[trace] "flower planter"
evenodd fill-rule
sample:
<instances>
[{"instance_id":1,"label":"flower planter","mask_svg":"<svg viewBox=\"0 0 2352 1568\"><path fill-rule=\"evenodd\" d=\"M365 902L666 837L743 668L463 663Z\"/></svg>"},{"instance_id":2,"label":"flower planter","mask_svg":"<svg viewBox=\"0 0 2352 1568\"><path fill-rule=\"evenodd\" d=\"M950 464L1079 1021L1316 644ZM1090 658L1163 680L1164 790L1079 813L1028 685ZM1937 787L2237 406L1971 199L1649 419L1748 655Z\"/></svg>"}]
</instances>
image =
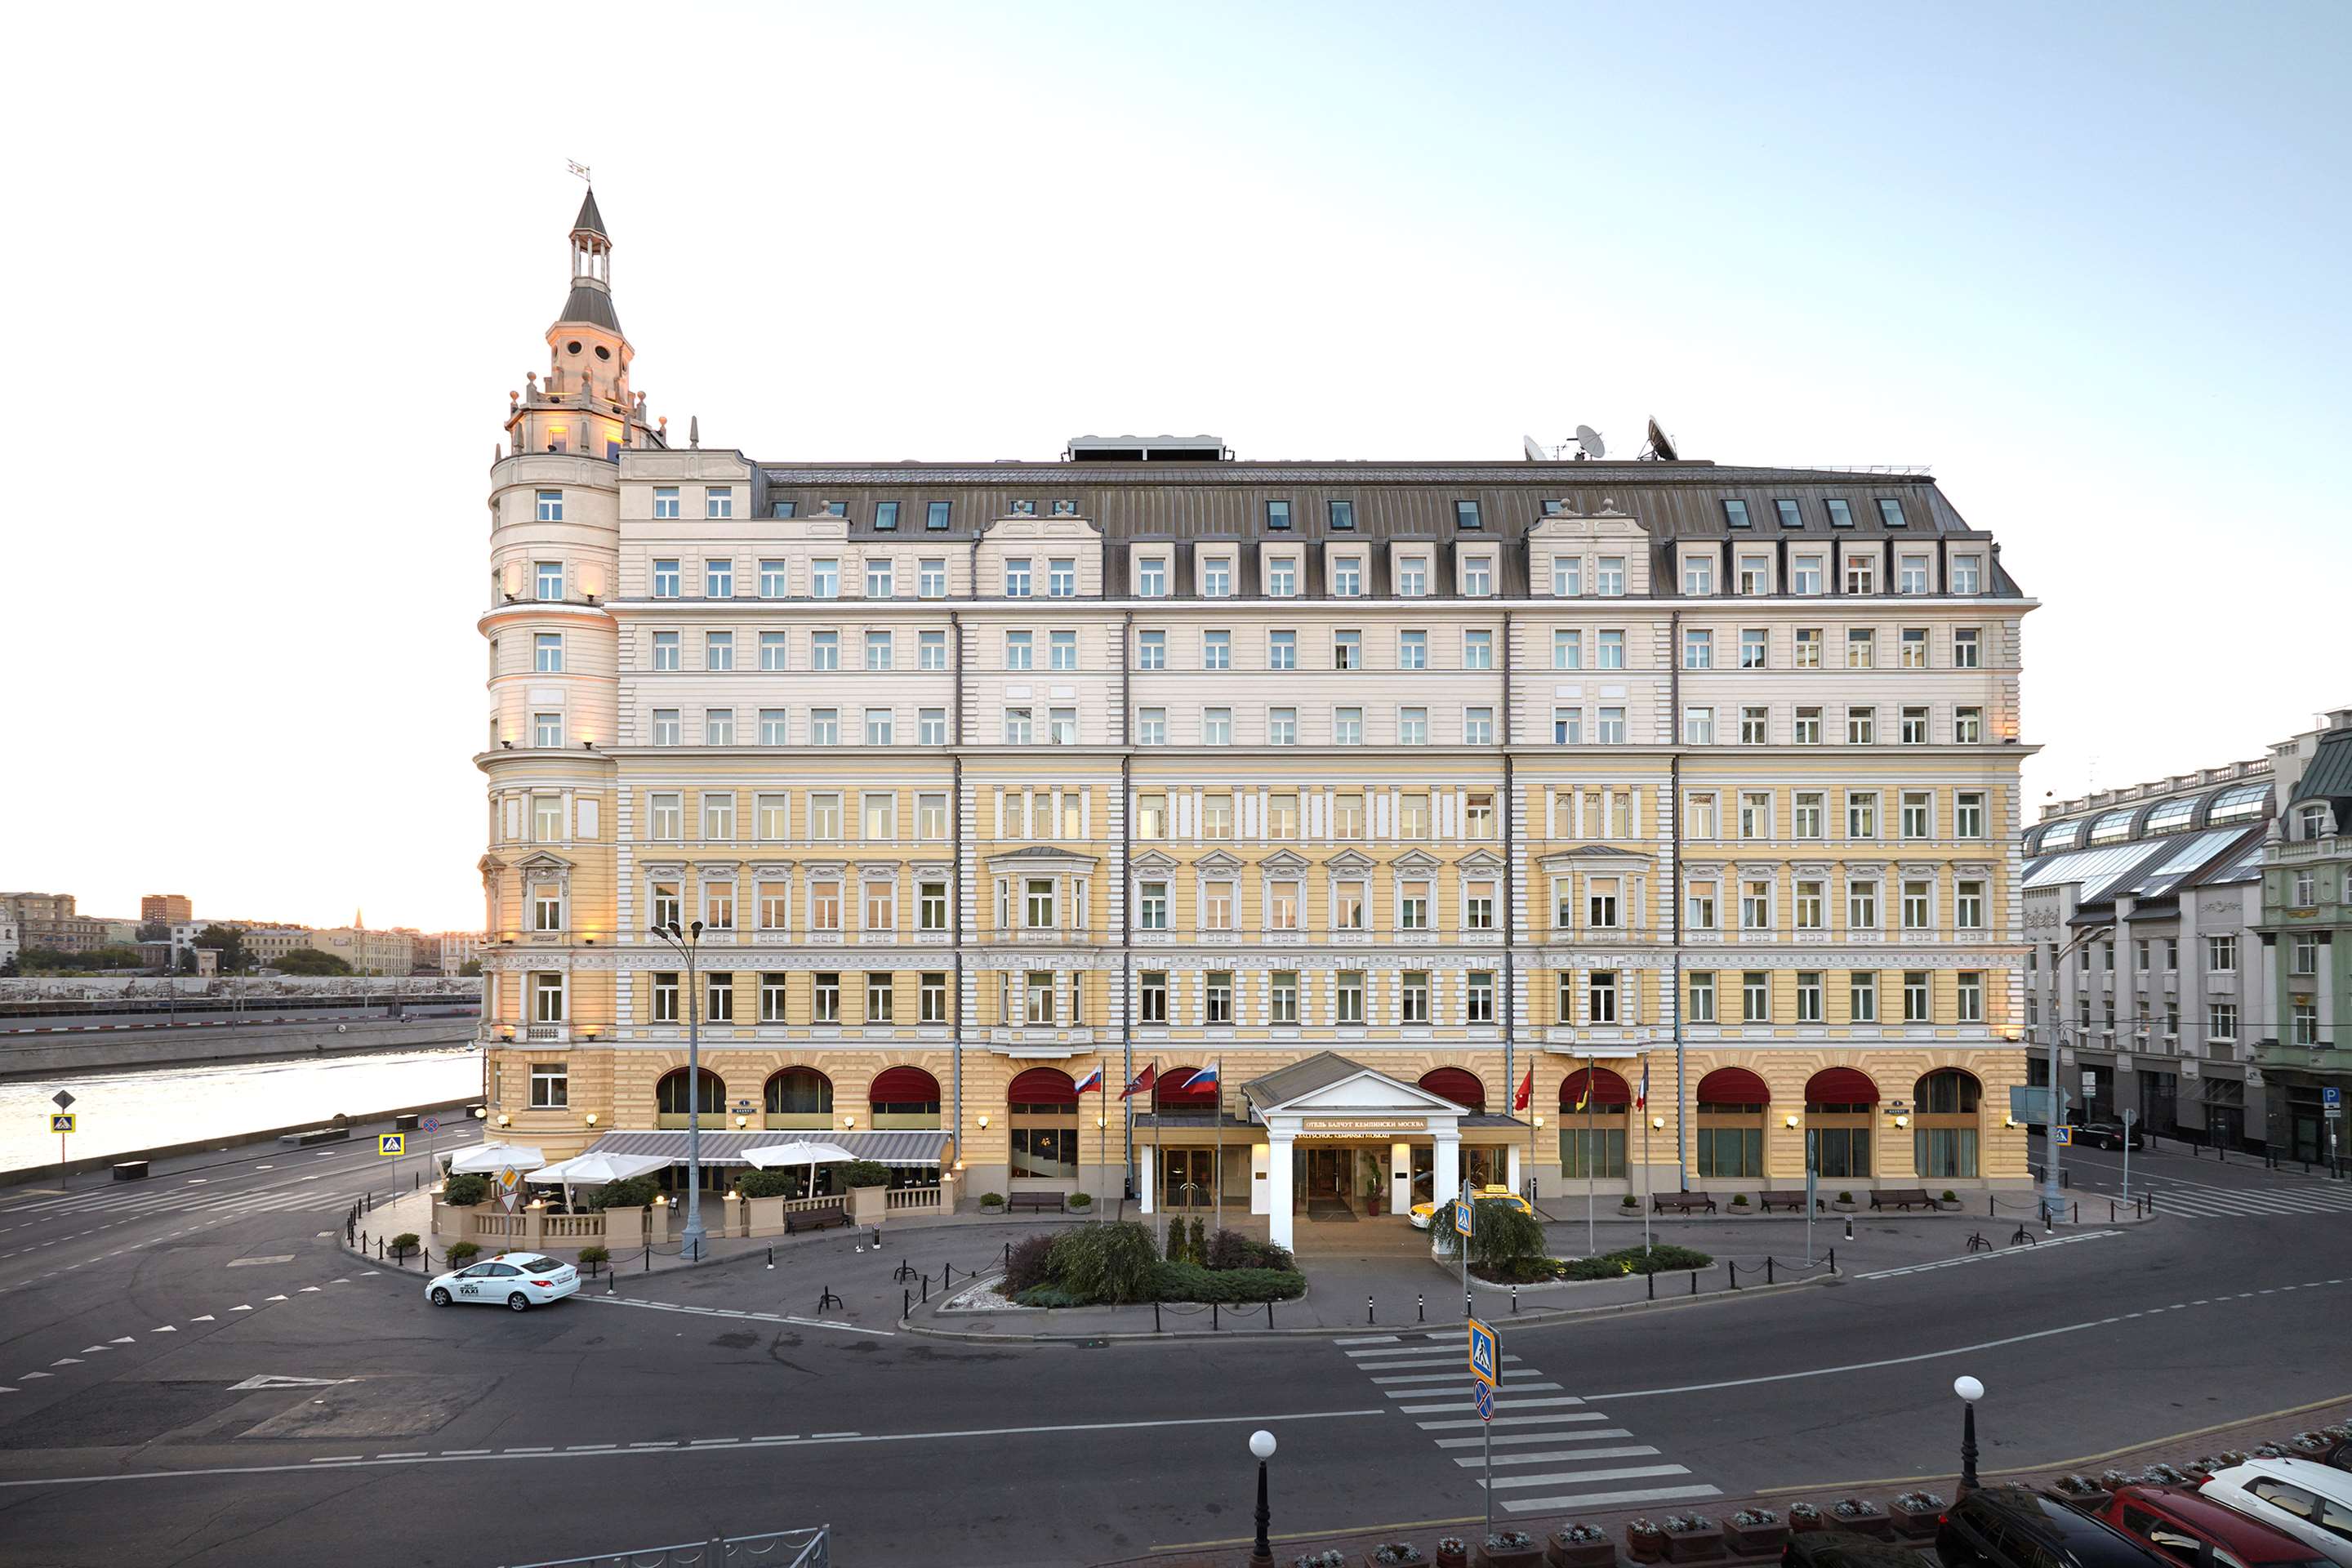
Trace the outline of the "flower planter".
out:
<instances>
[{"instance_id":1,"label":"flower planter","mask_svg":"<svg viewBox=\"0 0 2352 1568\"><path fill-rule=\"evenodd\" d=\"M883 1185L849 1188L849 1210L854 1226L862 1228L878 1226L883 1223L886 1213L888 1189Z\"/></svg>"},{"instance_id":2,"label":"flower planter","mask_svg":"<svg viewBox=\"0 0 2352 1568\"><path fill-rule=\"evenodd\" d=\"M1829 1520L1817 1510L1801 1512L1792 1508L1789 1515L1788 1524L1791 1533L1801 1533L1822 1531L1832 1527ZM1798 1505L1801 1508L1810 1505Z\"/></svg>"},{"instance_id":3,"label":"flower planter","mask_svg":"<svg viewBox=\"0 0 2352 1568\"><path fill-rule=\"evenodd\" d=\"M1855 1201L1838 1201L1832 1200L1831 1206L1834 1212L1852 1214L1858 1211L1859 1205Z\"/></svg>"},{"instance_id":4,"label":"flower planter","mask_svg":"<svg viewBox=\"0 0 2352 1568\"><path fill-rule=\"evenodd\" d=\"M1480 1568L1542 1568L1544 1547L1539 1541L1530 1538L1527 1545L1517 1548L1489 1547L1482 1543L1476 1548L1475 1560Z\"/></svg>"},{"instance_id":5,"label":"flower planter","mask_svg":"<svg viewBox=\"0 0 2352 1568\"><path fill-rule=\"evenodd\" d=\"M1898 1499L1891 1507L1888 1517L1895 1534L1902 1539L1916 1541L1935 1537L1939 1527L1939 1518L1944 1510L1939 1507L1910 1507Z\"/></svg>"},{"instance_id":6,"label":"flower planter","mask_svg":"<svg viewBox=\"0 0 2352 1568\"><path fill-rule=\"evenodd\" d=\"M1724 1525L1726 1548L1730 1555L1742 1558L1779 1558L1791 1531L1786 1521L1744 1528L1732 1520Z\"/></svg>"},{"instance_id":7,"label":"flower planter","mask_svg":"<svg viewBox=\"0 0 2352 1568\"><path fill-rule=\"evenodd\" d=\"M1892 1521L1883 1508L1874 1503L1868 1503L1865 1511L1852 1513L1840 1513L1833 1510L1824 1511L1824 1521L1830 1528L1847 1531L1882 1540L1892 1540L1894 1533Z\"/></svg>"},{"instance_id":8,"label":"flower planter","mask_svg":"<svg viewBox=\"0 0 2352 1568\"><path fill-rule=\"evenodd\" d=\"M1625 1537L1626 1553L1635 1563L1654 1563L1663 1560L1666 1547L1666 1538L1662 1531L1636 1531L1629 1528Z\"/></svg>"},{"instance_id":9,"label":"flower planter","mask_svg":"<svg viewBox=\"0 0 2352 1568\"><path fill-rule=\"evenodd\" d=\"M1382 1546L1367 1549L1362 1559L1364 1568L1393 1568L1393 1564L1425 1564L1431 1560L1409 1542L1384 1543L1402 1547L1412 1555L1394 1555L1385 1558L1381 1555Z\"/></svg>"},{"instance_id":10,"label":"flower planter","mask_svg":"<svg viewBox=\"0 0 2352 1568\"><path fill-rule=\"evenodd\" d=\"M1468 1556L1466 1545L1457 1544L1450 1549L1444 1541L1441 1541L1436 1549L1434 1560L1437 1568L1468 1568Z\"/></svg>"},{"instance_id":11,"label":"flower planter","mask_svg":"<svg viewBox=\"0 0 2352 1568\"><path fill-rule=\"evenodd\" d=\"M750 1221L750 1234L754 1237L781 1235L785 1233L785 1198L779 1196L757 1197L747 1200Z\"/></svg>"},{"instance_id":12,"label":"flower planter","mask_svg":"<svg viewBox=\"0 0 2352 1568\"><path fill-rule=\"evenodd\" d=\"M1603 1535L1598 1540L1570 1542L1561 1531L1553 1531L1547 1542L1545 1562L1552 1568L1616 1568L1617 1552L1614 1542Z\"/></svg>"},{"instance_id":13,"label":"flower planter","mask_svg":"<svg viewBox=\"0 0 2352 1568\"><path fill-rule=\"evenodd\" d=\"M2093 1485L2078 1489L2068 1487L2062 1483L2053 1485L2052 1490L2063 1501L2079 1510L2095 1512L2105 1508L2112 1495L2107 1489Z\"/></svg>"},{"instance_id":14,"label":"flower planter","mask_svg":"<svg viewBox=\"0 0 2352 1568\"><path fill-rule=\"evenodd\" d=\"M1720 1525L1710 1525L1703 1529L1685 1531L1668 1531L1665 1534L1665 1552L1667 1561L1674 1563L1684 1563L1721 1561L1727 1556L1725 1532Z\"/></svg>"}]
</instances>

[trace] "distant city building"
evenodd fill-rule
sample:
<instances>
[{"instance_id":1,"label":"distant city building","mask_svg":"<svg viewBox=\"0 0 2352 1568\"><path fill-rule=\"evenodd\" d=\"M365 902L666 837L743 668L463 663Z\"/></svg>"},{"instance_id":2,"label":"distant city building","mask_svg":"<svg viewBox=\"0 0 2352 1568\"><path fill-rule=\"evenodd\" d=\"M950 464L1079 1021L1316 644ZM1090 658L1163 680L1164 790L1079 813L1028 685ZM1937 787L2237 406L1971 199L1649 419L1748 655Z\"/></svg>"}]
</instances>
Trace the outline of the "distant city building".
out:
<instances>
[{"instance_id":1,"label":"distant city building","mask_svg":"<svg viewBox=\"0 0 2352 1568\"><path fill-rule=\"evenodd\" d=\"M0 915L0 964L4 964L17 956L21 950L18 921L12 916Z\"/></svg>"},{"instance_id":2,"label":"distant city building","mask_svg":"<svg viewBox=\"0 0 2352 1568\"><path fill-rule=\"evenodd\" d=\"M2266 841L2257 959L2278 1002L2254 1037L2252 1068L2266 1079L2269 1146L2280 1158L2315 1160L2342 1153L2341 1105L2352 1085L2352 1035L2346 1014L2352 1009L2352 707L2323 714L2318 728L2272 747L2272 765L2278 784L2278 809ZM2337 1115L2329 1119L2326 1102L2330 1090L2336 1096Z\"/></svg>"},{"instance_id":3,"label":"distant city building","mask_svg":"<svg viewBox=\"0 0 2352 1568\"><path fill-rule=\"evenodd\" d=\"M140 920L142 923L170 923L188 921L194 918L192 901L186 895L172 894L150 894L142 899Z\"/></svg>"},{"instance_id":4,"label":"distant city building","mask_svg":"<svg viewBox=\"0 0 2352 1568\"><path fill-rule=\"evenodd\" d=\"M308 931L305 945L343 960L357 973L390 976L407 976L415 966L414 933L353 926Z\"/></svg>"},{"instance_id":5,"label":"distant city building","mask_svg":"<svg viewBox=\"0 0 2352 1568\"><path fill-rule=\"evenodd\" d=\"M246 952L258 963L273 963L296 949L310 947L312 932L307 928L296 926L267 926L256 925L241 928L241 934Z\"/></svg>"},{"instance_id":6,"label":"distant city building","mask_svg":"<svg viewBox=\"0 0 2352 1568\"><path fill-rule=\"evenodd\" d=\"M75 895L19 891L0 893L0 916L16 922L22 949L84 953L108 943L110 921L78 915ZM133 921L130 938L136 940L136 925Z\"/></svg>"},{"instance_id":7,"label":"distant city building","mask_svg":"<svg viewBox=\"0 0 2352 1568\"><path fill-rule=\"evenodd\" d=\"M102 929L102 942L106 945L134 945L141 940L142 921L129 919L100 919L98 922Z\"/></svg>"},{"instance_id":8,"label":"distant city building","mask_svg":"<svg viewBox=\"0 0 2352 1568\"><path fill-rule=\"evenodd\" d=\"M440 972L446 975L457 974L467 963L478 962L482 958L485 940L484 934L478 931L446 931L429 939L435 943Z\"/></svg>"}]
</instances>

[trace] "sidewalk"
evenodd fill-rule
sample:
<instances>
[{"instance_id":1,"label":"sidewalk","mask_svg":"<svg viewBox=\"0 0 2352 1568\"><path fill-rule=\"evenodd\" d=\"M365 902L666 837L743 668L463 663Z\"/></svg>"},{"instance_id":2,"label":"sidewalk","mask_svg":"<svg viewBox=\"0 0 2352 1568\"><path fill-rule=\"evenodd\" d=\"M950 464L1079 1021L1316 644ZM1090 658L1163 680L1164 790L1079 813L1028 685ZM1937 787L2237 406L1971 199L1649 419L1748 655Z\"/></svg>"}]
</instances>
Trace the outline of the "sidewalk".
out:
<instances>
[{"instance_id":1,"label":"sidewalk","mask_svg":"<svg viewBox=\"0 0 2352 1568\"><path fill-rule=\"evenodd\" d=\"M2352 1419L2352 1396L2338 1394L2320 1402L2241 1421L2184 1431L2126 1447L2053 1459L2045 1463L1980 1471L1981 1484L2019 1483L2042 1489L2063 1475L2119 1469L2135 1474L2156 1462L2179 1466L2224 1449L2251 1450L2267 1440L2284 1443L2295 1433ZM1770 1489L1744 1497L1725 1496L1706 1499L1701 1511L1718 1523L1744 1508L1769 1508L1784 1519L1790 1503L1809 1500L1826 1513L1838 1499L1855 1495L1885 1506L1902 1493L1924 1489L1949 1500L1958 1489L1956 1473L1842 1480ZM1366 1552L1385 1542L1408 1541L1419 1547L1425 1562L1434 1562L1434 1541L1449 1533L1475 1544L1484 1529L1482 1514L1408 1521L1345 1534L1273 1533L1277 1563L1335 1549L1351 1564L1364 1561ZM1094 1568L1234 1568L1246 1562L1252 1542L1247 1535L1156 1549L1143 1555L1099 1561ZM1617 1544L1619 1567L1631 1560L1624 1552L1625 1526L1638 1517L1660 1518L1663 1510L1656 1504L1647 1508L1616 1508L1570 1515L1496 1519L1497 1529L1523 1529L1540 1547L1549 1533L1575 1521L1601 1529ZM1908 1542L1932 1556L1932 1539Z\"/></svg>"}]
</instances>

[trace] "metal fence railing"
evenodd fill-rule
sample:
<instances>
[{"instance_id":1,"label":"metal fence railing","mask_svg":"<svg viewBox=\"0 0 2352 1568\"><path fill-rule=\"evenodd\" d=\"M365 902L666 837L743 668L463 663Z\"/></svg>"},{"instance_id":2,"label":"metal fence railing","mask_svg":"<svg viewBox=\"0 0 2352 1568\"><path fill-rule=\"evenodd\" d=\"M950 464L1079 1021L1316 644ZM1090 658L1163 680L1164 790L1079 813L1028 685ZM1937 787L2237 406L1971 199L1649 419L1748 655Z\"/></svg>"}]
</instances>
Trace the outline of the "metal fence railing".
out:
<instances>
[{"instance_id":1,"label":"metal fence railing","mask_svg":"<svg viewBox=\"0 0 2352 1568\"><path fill-rule=\"evenodd\" d=\"M829 1524L819 1527L638 1549L516 1565L511 1568L830 1568Z\"/></svg>"}]
</instances>

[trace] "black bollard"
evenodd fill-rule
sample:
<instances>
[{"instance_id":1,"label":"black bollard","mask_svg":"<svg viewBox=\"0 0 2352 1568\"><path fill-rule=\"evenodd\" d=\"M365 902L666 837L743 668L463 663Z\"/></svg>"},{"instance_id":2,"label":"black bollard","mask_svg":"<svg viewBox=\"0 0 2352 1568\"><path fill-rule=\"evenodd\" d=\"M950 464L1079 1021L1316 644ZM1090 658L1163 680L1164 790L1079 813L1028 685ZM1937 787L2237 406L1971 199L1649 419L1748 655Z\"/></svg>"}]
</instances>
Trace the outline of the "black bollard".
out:
<instances>
[{"instance_id":1,"label":"black bollard","mask_svg":"<svg viewBox=\"0 0 2352 1568\"><path fill-rule=\"evenodd\" d=\"M1655 1300L1655 1290L1654 1287L1655 1276L1654 1270L1645 1270L1645 1300Z\"/></svg>"},{"instance_id":2,"label":"black bollard","mask_svg":"<svg viewBox=\"0 0 2352 1568\"><path fill-rule=\"evenodd\" d=\"M1162 1332L1161 1321L1160 1304L1156 1299L1153 1303L1154 1314L1154 1333Z\"/></svg>"},{"instance_id":3,"label":"black bollard","mask_svg":"<svg viewBox=\"0 0 2352 1568\"><path fill-rule=\"evenodd\" d=\"M1510 1288L1510 1310L1513 1315L1517 1315L1519 1309L1518 1302L1517 1287L1515 1282Z\"/></svg>"},{"instance_id":4,"label":"black bollard","mask_svg":"<svg viewBox=\"0 0 2352 1568\"><path fill-rule=\"evenodd\" d=\"M1274 1302L1270 1298L1266 1304L1267 1319L1267 1325L1270 1330L1275 1327L1274 1310Z\"/></svg>"},{"instance_id":5,"label":"black bollard","mask_svg":"<svg viewBox=\"0 0 2352 1568\"><path fill-rule=\"evenodd\" d=\"M1416 1294L1416 1322L1425 1322L1425 1299L1421 1293Z\"/></svg>"},{"instance_id":6,"label":"black bollard","mask_svg":"<svg viewBox=\"0 0 2352 1568\"><path fill-rule=\"evenodd\" d=\"M1766 1268L1768 1285L1775 1283L1774 1260L1771 1256L1768 1254Z\"/></svg>"},{"instance_id":7,"label":"black bollard","mask_svg":"<svg viewBox=\"0 0 2352 1568\"><path fill-rule=\"evenodd\" d=\"M912 1298L911 1289L902 1288L902 1321L911 1315Z\"/></svg>"},{"instance_id":8,"label":"black bollard","mask_svg":"<svg viewBox=\"0 0 2352 1568\"><path fill-rule=\"evenodd\" d=\"M1729 1288L1735 1291L1740 1289L1738 1280L1738 1270L1736 1263L1727 1262L1729 1278Z\"/></svg>"},{"instance_id":9,"label":"black bollard","mask_svg":"<svg viewBox=\"0 0 2352 1568\"><path fill-rule=\"evenodd\" d=\"M1221 1325L1219 1304L1213 1301L1212 1305L1213 1320L1213 1331L1220 1329Z\"/></svg>"},{"instance_id":10,"label":"black bollard","mask_svg":"<svg viewBox=\"0 0 2352 1568\"><path fill-rule=\"evenodd\" d=\"M1003 1246L1003 1260L1005 1267L1009 1268L1009 1258L1010 1245L1008 1240Z\"/></svg>"},{"instance_id":11,"label":"black bollard","mask_svg":"<svg viewBox=\"0 0 2352 1568\"><path fill-rule=\"evenodd\" d=\"M643 1271L650 1273L650 1242L648 1241L645 1246Z\"/></svg>"},{"instance_id":12,"label":"black bollard","mask_svg":"<svg viewBox=\"0 0 2352 1568\"><path fill-rule=\"evenodd\" d=\"M1829 1249L1828 1258L1828 1264L1829 1271L1833 1274L1837 1272L1836 1254L1835 1247L1833 1247Z\"/></svg>"},{"instance_id":13,"label":"black bollard","mask_svg":"<svg viewBox=\"0 0 2352 1568\"><path fill-rule=\"evenodd\" d=\"M771 1270L774 1268L773 1247L771 1243L767 1248L766 1268Z\"/></svg>"},{"instance_id":14,"label":"black bollard","mask_svg":"<svg viewBox=\"0 0 2352 1568\"><path fill-rule=\"evenodd\" d=\"M922 1300L927 1303L930 1293L930 1278L927 1273L921 1276L921 1282L920 1289Z\"/></svg>"},{"instance_id":15,"label":"black bollard","mask_svg":"<svg viewBox=\"0 0 2352 1568\"><path fill-rule=\"evenodd\" d=\"M944 1293L951 1285L952 1267L951 1263L944 1263L942 1269L941 1289Z\"/></svg>"},{"instance_id":16,"label":"black bollard","mask_svg":"<svg viewBox=\"0 0 2352 1568\"><path fill-rule=\"evenodd\" d=\"M1689 1294L1694 1298L1698 1292L1697 1287L1698 1278L1698 1273L1695 1270L1689 1274L1690 1288Z\"/></svg>"},{"instance_id":17,"label":"black bollard","mask_svg":"<svg viewBox=\"0 0 2352 1568\"><path fill-rule=\"evenodd\" d=\"M1367 1322L1369 1326L1374 1322L1373 1313L1374 1310L1372 1295L1367 1294Z\"/></svg>"}]
</instances>

